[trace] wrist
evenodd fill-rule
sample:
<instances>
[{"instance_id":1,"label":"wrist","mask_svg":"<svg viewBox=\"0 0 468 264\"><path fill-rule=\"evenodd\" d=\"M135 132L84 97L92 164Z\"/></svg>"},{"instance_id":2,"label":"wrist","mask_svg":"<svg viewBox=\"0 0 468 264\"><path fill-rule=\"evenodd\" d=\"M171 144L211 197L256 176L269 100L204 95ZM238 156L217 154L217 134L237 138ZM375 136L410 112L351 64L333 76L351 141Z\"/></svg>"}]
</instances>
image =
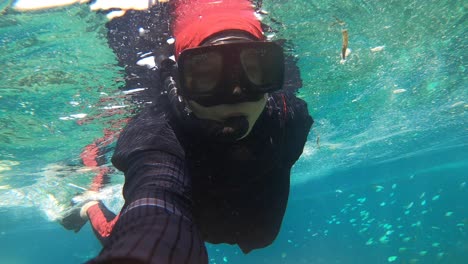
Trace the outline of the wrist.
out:
<instances>
[{"instance_id":1,"label":"wrist","mask_svg":"<svg viewBox=\"0 0 468 264\"><path fill-rule=\"evenodd\" d=\"M86 203L81 207L80 212L80 216L82 219L87 220L88 218L87 212L89 208L99 203L97 202L99 201L91 201Z\"/></svg>"}]
</instances>

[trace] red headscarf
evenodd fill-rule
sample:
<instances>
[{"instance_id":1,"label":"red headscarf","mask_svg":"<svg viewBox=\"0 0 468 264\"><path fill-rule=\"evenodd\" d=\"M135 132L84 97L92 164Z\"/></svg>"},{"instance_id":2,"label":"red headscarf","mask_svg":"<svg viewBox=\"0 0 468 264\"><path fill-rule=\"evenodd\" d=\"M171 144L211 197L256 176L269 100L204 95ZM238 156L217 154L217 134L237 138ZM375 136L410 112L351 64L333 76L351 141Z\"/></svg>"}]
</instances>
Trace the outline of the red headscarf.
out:
<instances>
[{"instance_id":1,"label":"red headscarf","mask_svg":"<svg viewBox=\"0 0 468 264\"><path fill-rule=\"evenodd\" d=\"M248 0L175 0L175 19L173 25L173 30L175 38L175 53L176 59L183 50L199 46L205 39L217 33L227 30L240 30L245 31L260 39L264 39L263 33L261 27L260 21L255 17L252 3Z\"/></svg>"}]
</instances>

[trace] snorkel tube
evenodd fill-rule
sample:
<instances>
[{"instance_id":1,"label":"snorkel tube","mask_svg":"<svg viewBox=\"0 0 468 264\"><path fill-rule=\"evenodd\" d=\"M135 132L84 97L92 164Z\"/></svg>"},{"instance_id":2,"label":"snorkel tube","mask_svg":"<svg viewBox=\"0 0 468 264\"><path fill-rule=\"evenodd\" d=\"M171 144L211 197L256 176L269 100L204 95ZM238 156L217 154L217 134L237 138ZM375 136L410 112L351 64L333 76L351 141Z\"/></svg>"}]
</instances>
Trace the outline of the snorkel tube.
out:
<instances>
[{"instance_id":1,"label":"snorkel tube","mask_svg":"<svg viewBox=\"0 0 468 264\"><path fill-rule=\"evenodd\" d=\"M163 89L163 93L167 96L172 112L177 118L183 122L189 118L191 114L190 110L182 97L178 95L178 88L176 79L178 75L176 62L169 58L165 56L161 56L156 60L156 64L159 65L160 72L159 72L162 83Z\"/></svg>"}]
</instances>

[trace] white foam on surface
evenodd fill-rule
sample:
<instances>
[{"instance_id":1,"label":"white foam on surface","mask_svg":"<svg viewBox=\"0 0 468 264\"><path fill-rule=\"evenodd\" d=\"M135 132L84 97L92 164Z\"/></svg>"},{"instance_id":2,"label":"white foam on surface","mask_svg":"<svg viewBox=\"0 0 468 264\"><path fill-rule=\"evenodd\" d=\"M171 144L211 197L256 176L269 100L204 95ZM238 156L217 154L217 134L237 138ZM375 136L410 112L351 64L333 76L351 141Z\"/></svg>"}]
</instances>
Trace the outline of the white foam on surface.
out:
<instances>
[{"instance_id":1,"label":"white foam on surface","mask_svg":"<svg viewBox=\"0 0 468 264\"><path fill-rule=\"evenodd\" d=\"M134 88L136 89L126 90L128 91L123 91L124 94L130 94L135 93L146 90L148 88Z\"/></svg>"},{"instance_id":2,"label":"white foam on surface","mask_svg":"<svg viewBox=\"0 0 468 264\"><path fill-rule=\"evenodd\" d=\"M68 120L81 119L86 117L88 115L83 113L80 113L76 114L72 114L68 116L58 118L61 120Z\"/></svg>"},{"instance_id":3,"label":"white foam on surface","mask_svg":"<svg viewBox=\"0 0 468 264\"><path fill-rule=\"evenodd\" d=\"M61 7L70 5L78 3L86 3L90 0L17 0L13 6L14 9L20 11L38 10L52 8Z\"/></svg>"},{"instance_id":4,"label":"white foam on surface","mask_svg":"<svg viewBox=\"0 0 468 264\"><path fill-rule=\"evenodd\" d=\"M136 64L140 66L147 67L148 69L152 69L152 68L156 67L155 59L154 56L150 56L139 60Z\"/></svg>"},{"instance_id":5,"label":"white foam on surface","mask_svg":"<svg viewBox=\"0 0 468 264\"><path fill-rule=\"evenodd\" d=\"M113 11L107 14L106 17L110 20L111 20L115 18L120 17L124 15L125 15L126 11L124 10L120 10L116 11Z\"/></svg>"},{"instance_id":6,"label":"white foam on surface","mask_svg":"<svg viewBox=\"0 0 468 264\"><path fill-rule=\"evenodd\" d=\"M98 0L90 5L90 9L94 11L103 10L117 9L126 10L146 10L157 2L159 1L154 0L134 0L130 1L126 0ZM81 4L90 2L88 0L17 0L13 6L14 9L20 11L29 11L38 10L61 7L67 6L79 3ZM109 18L123 15L122 11L115 12L110 12L113 14ZM161 0L158 2L166 2Z\"/></svg>"},{"instance_id":7,"label":"white foam on surface","mask_svg":"<svg viewBox=\"0 0 468 264\"><path fill-rule=\"evenodd\" d=\"M154 5L154 1L142 0L134 0L130 1L126 0L98 0L95 2L90 6L91 10L106 10L118 8L124 10L145 10L149 8L153 3Z\"/></svg>"},{"instance_id":8,"label":"white foam on surface","mask_svg":"<svg viewBox=\"0 0 468 264\"><path fill-rule=\"evenodd\" d=\"M128 106L126 105L115 105L113 106L109 106L103 107L100 109L109 110L118 109L125 108Z\"/></svg>"}]
</instances>

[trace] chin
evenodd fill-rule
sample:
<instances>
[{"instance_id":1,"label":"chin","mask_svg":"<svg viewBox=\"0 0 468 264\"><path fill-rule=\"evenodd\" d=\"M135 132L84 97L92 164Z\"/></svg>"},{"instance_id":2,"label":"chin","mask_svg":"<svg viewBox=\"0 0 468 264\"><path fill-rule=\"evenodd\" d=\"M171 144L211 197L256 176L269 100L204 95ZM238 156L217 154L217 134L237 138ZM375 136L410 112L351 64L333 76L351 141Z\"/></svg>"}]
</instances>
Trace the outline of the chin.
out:
<instances>
[{"instance_id":1,"label":"chin","mask_svg":"<svg viewBox=\"0 0 468 264\"><path fill-rule=\"evenodd\" d=\"M236 104L224 104L216 105L208 107L203 106L194 101L189 100L188 104L191 109L196 116L201 119L208 119L222 122L226 119L230 117L237 116L245 116L249 123L249 128L245 135L238 139L241 139L247 136L250 132L265 107L267 99L267 93L262 98L257 101L249 102L243 102Z\"/></svg>"}]
</instances>

